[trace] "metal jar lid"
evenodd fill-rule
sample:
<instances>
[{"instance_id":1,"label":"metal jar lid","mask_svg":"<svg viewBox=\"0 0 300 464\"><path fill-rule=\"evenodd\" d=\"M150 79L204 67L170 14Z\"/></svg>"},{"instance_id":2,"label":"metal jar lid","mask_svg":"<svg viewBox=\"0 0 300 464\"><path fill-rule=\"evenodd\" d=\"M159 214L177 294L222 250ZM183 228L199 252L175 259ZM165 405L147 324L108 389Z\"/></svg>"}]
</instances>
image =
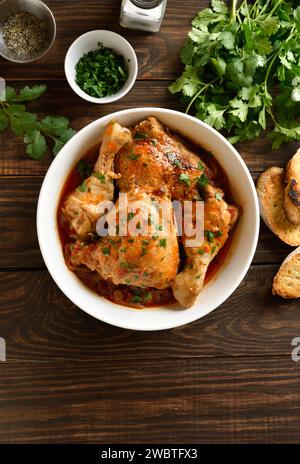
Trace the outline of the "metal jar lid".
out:
<instances>
[{"instance_id":1,"label":"metal jar lid","mask_svg":"<svg viewBox=\"0 0 300 464\"><path fill-rule=\"evenodd\" d=\"M161 2L162 4L162 0L131 0L131 1L134 5L143 9L151 9L157 7Z\"/></svg>"}]
</instances>

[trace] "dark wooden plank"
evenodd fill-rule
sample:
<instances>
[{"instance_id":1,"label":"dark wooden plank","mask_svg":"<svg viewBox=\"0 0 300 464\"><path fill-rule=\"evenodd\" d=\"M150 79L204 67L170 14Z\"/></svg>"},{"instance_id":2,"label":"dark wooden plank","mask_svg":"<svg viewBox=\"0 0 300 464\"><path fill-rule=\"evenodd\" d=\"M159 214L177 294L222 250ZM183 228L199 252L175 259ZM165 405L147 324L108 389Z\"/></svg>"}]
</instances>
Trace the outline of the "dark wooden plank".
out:
<instances>
[{"instance_id":1,"label":"dark wooden plank","mask_svg":"<svg viewBox=\"0 0 300 464\"><path fill-rule=\"evenodd\" d=\"M41 184L41 178L14 178L0 178L0 211L1 223L0 246L0 268L19 267L36 267L43 266L43 263L38 244L36 230L36 212L38 196Z\"/></svg>"},{"instance_id":2,"label":"dark wooden plank","mask_svg":"<svg viewBox=\"0 0 300 464\"><path fill-rule=\"evenodd\" d=\"M300 439L300 373L298 364L288 357L250 358L233 359L229 358L205 359L164 360L159 363L154 361L104 362L74 363L62 363L0 364L0 443L165 443L170 444L187 443L298 443Z\"/></svg>"},{"instance_id":3,"label":"dark wooden plank","mask_svg":"<svg viewBox=\"0 0 300 464\"><path fill-rule=\"evenodd\" d=\"M57 22L57 37L51 50L41 59L28 65L21 65L9 63L0 57L0 68L2 77L9 79L51 79L64 78L64 59L68 48L77 37L90 30L101 29L113 30L126 38L132 45L136 52L139 64L139 79L175 79L182 68L179 58L179 52L185 40L187 32L190 28L190 23L192 19L200 9L208 4L208 0L201 0L197 2L190 0L183 2L179 0L172 0L168 4L163 24L160 32L153 34L130 30L123 28L119 25L120 0L85 0L84 7L81 1L75 0L69 5L59 0L50 0L46 2L52 10Z\"/></svg>"},{"instance_id":4,"label":"dark wooden plank","mask_svg":"<svg viewBox=\"0 0 300 464\"><path fill-rule=\"evenodd\" d=\"M7 347L7 358L9 362L18 362L72 360L81 360L158 359L196 357L243 356L288 355L291 350L291 339L300 335L300 321L299 302L295 300L287 301L273 297L271 293L272 279L277 270L277 265L268 266L252 266L243 283L223 305L206 317L187 326L163 332L142 333L116 328L96 320L74 306L60 291L47 272L11 272L1 273L0 294L0 335L6 339Z\"/></svg>"},{"instance_id":5,"label":"dark wooden plank","mask_svg":"<svg viewBox=\"0 0 300 464\"><path fill-rule=\"evenodd\" d=\"M48 91L38 100L28 105L29 109L42 117L47 114L60 114L69 118L73 128L79 130L94 120L110 113L129 108L147 106L167 108L184 111L183 106L176 95L171 95L168 91L168 85L171 81L151 81L137 82L131 92L121 100L108 105L94 105L84 101L74 94L65 81L57 81L53 82L47 81ZM32 160L26 155L22 138L16 137L8 130L0 134L1 157L0 164L0 175L45 175L53 156L49 155L42 160L36 161ZM254 175L273 165L284 166L296 150L298 144L287 144L279 150L273 151L269 140L263 136L256 140L238 145L237 148L243 158ZM24 85L15 81L11 83L18 89Z\"/></svg>"},{"instance_id":6,"label":"dark wooden plank","mask_svg":"<svg viewBox=\"0 0 300 464\"><path fill-rule=\"evenodd\" d=\"M43 179L42 177L0 177L0 220L2 225L2 229L0 237L0 269L15 268L38 268L44 266L42 258L39 251L36 232L36 210L39 192ZM270 232L266 226L262 225L260 238L256 254L254 259L254 263L280 263L292 249L292 248L284 244Z\"/></svg>"}]
</instances>

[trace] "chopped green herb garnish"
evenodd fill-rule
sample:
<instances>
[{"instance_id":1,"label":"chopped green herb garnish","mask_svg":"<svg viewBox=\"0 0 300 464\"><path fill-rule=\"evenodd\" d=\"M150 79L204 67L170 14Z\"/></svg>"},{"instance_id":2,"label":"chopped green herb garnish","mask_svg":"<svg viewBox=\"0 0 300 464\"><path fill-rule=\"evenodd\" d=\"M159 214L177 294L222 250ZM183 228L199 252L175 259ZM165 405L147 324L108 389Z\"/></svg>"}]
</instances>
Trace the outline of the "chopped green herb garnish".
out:
<instances>
[{"instance_id":1,"label":"chopped green herb garnish","mask_svg":"<svg viewBox=\"0 0 300 464\"><path fill-rule=\"evenodd\" d=\"M209 179L205 173L204 173L198 178L197 182L198 184L198 186L203 187L207 186L209 182Z\"/></svg>"},{"instance_id":2,"label":"chopped green herb garnish","mask_svg":"<svg viewBox=\"0 0 300 464\"><path fill-rule=\"evenodd\" d=\"M105 175L102 173L97 172L93 172L93 174L92 175L98 179L101 183L105 183Z\"/></svg>"},{"instance_id":3,"label":"chopped green herb garnish","mask_svg":"<svg viewBox=\"0 0 300 464\"><path fill-rule=\"evenodd\" d=\"M93 171L93 165L90 161L80 160L77 165L77 169L82 179L85 179L91 175Z\"/></svg>"},{"instance_id":4,"label":"chopped green herb garnish","mask_svg":"<svg viewBox=\"0 0 300 464\"><path fill-rule=\"evenodd\" d=\"M130 238L129 240L128 238L128 243L134 243L134 238Z\"/></svg>"},{"instance_id":5,"label":"chopped green herb garnish","mask_svg":"<svg viewBox=\"0 0 300 464\"><path fill-rule=\"evenodd\" d=\"M136 303L141 304L143 303L143 298L140 296L136 295L132 298L131 302L132 300L132 303Z\"/></svg>"},{"instance_id":6,"label":"chopped green herb garnish","mask_svg":"<svg viewBox=\"0 0 300 464\"><path fill-rule=\"evenodd\" d=\"M159 246L163 248L166 248L167 243L167 239L165 238L163 238L159 240Z\"/></svg>"},{"instance_id":7,"label":"chopped green herb garnish","mask_svg":"<svg viewBox=\"0 0 300 464\"><path fill-rule=\"evenodd\" d=\"M198 249L197 253L201 255L203 255L205 252L205 250L201 248L199 249Z\"/></svg>"},{"instance_id":8,"label":"chopped green herb garnish","mask_svg":"<svg viewBox=\"0 0 300 464\"><path fill-rule=\"evenodd\" d=\"M152 294L153 293L149 292L144 296L144 301L147 302L151 300L152 298Z\"/></svg>"},{"instance_id":9,"label":"chopped green herb garnish","mask_svg":"<svg viewBox=\"0 0 300 464\"><path fill-rule=\"evenodd\" d=\"M104 247L103 249L102 247L102 253L105 255L109 255L110 253L110 249L108 247Z\"/></svg>"},{"instance_id":10,"label":"chopped green herb garnish","mask_svg":"<svg viewBox=\"0 0 300 464\"><path fill-rule=\"evenodd\" d=\"M203 161L199 161L198 164L198 169L202 171L205 171L206 167L205 166L202 162Z\"/></svg>"},{"instance_id":11,"label":"chopped green herb garnish","mask_svg":"<svg viewBox=\"0 0 300 464\"><path fill-rule=\"evenodd\" d=\"M131 212L129 212L128 215L128 221L130 221L135 215L135 213Z\"/></svg>"},{"instance_id":12,"label":"chopped green herb garnish","mask_svg":"<svg viewBox=\"0 0 300 464\"><path fill-rule=\"evenodd\" d=\"M134 135L134 139L135 141L139 141L147 139L147 135L146 133L136 132Z\"/></svg>"},{"instance_id":13,"label":"chopped green herb garnish","mask_svg":"<svg viewBox=\"0 0 300 464\"><path fill-rule=\"evenodd\" d=\"M128 158L134 160L135 160L139 159L140 155L139 155L132 153L128 155Z\"/></svg>"},{"instance_id":14,"label":"chopped green herb garnish","mask_svg":"<svg viewBox=\"0 0 300 464\"><path fill-rule=\"evenodd\" d=\"M128 77L128 73L123 56L115 53L112 49L104 47L101 43L98 43L98 49L90 51L82 56L76 65L76 83L81 89L89 95L94 97L99 98L115 94L122 88Z\"/></svg>"},{"instance_id":15,"label":"chopped green herb garnish","mask_svg":"<svg viewBox=\"0 0 300 464\"><path fill-rule=\"evenodd\" d=\"M79 186L78 186L76 190L80 192L82 192L82 193L87 191L87 187L85 181Z\"/></svg>"},{"instance_id":16,"label":"chopped green herb garnish","mask_svg":"<svg viewBox=\"0 0 300 464\"><path fill-rule=\"evenodd\" d=\"M214 240L215 236L213 232L209 230L205 230L204 233L204 235L210 243L211 242Z\"/></svg>"},{"instance_id":17,"label":"chopped green herb garnish","mask_svg":"<svg viewBox=\"0 0 300 464\"><path fill-rule=\"evenodd\" d=\"M120 266L122 269L126 269L126 270L130 268L127 262L126 261L122 261L120 262Z\"/></svg>"},{"instance_id":18,"label":"chopped green herb garnish","mask_svg":"<svg viewBox=\"0 0 300 464\"><path fill-rule=\"evenodd\" d=\"M217 247L215 246L213 246L211 250L211 254L212 256L215 252Z\"/></svg>"},{"instance_id":19,"label":"chopped green herb garnish","mask_svg":"<svg viewBox=\"0 0 300 464\"><path fill-rule=\"evenodd\" d=\"M153 146L156 146L157 144L157 140L155 139L151 139L150 141Z\"/></svg>"},{"instance_id":20,"label":"chopped green herb garnish","mask_svg":"<svg viewBox=\"0 0 300 464\"><path fill-rule=\"evenodd\" d=\"M182 173L179 175L179 179L181 183L182 182L186 184L186 186L190 186L190 182L191 184L188 174Z\"/></svg>"}]
</instances>

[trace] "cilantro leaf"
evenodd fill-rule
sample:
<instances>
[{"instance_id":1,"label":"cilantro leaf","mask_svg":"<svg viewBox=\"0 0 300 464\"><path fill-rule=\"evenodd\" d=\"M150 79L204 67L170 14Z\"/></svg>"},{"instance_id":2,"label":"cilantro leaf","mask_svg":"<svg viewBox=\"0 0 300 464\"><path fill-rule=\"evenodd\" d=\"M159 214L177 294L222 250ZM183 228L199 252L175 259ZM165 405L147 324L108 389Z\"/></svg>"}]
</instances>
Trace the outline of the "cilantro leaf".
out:
<instances>
[{"instance_id":1,"label":"cilantro leaf","mask_svg":"<svg viewBox=\"0 0 300 464\"><path fill-rule=\"evenodd\" d=\"M24 139L24 143L27 144L26 151L27 154L33 159L40 159L45 153L47 149L46 141L44 136L40 133L40 131L34 129L27 132L26 133Z\"/></svg>"},{"instance_id":2,"label":"cilantro leaf","mask_svg":"<svg viewBox=\"0 0 300 464\"><path fill-rule=\"evenodd\" d=\"M36 114L27 111L24 103L39 98L46 90L46 85L35 85L31 87L27 86L23 87L18 94L12 87L6 86L6 99L0 102L0 130L4 130L9 126L16 136L22 136L26 145L26 152L32 159L40 159L45 153L47 149L46 137L50 140L54 140L53 153L56 154L69 139L74 135L75 131L69 127L69 119L59 116L47 116L39 122Z\"/></svg>"},{"instance_id":3,"label":"cilantro leaf","mask_svg":"<svg viewBox=\"0 0 300 464\"><path fill-rule=\"evenodd\" d=\"M20 90L19 94L17 99L23 101L29 101L34 100L40 97L45 92L47 88L46 85L35 85L31 87L27 86L26 86Z\"/></svg>"},{"instance_id":4,"label":"cilantro leaf","mask_svg":"<svg viewBox=\"0 0 300 464\"><path fill-rule=\"evenodd\" d=\"M4 111L5 110L0 110L0 131L2 131L8 127L9 121L9 120L7 116Z\"/></svg>"},{"instance_id":5,"label":"cilantro leaf","mask_svg":"<svg viewBox=\"0 0 300 464\"><path fill-rule=\"evenodd\" d=\"M225 110L223 109L217 109L216 105L211 103L207 107L207 111L209 115L203 121L219 130L222 129L225 125L225 119L223 115L224 115Z\"/></svg>"},{"instance_id":6,"label":"cilantro leaf","mask_svg":"<svg viewBox=\"0 0 300 464\"><path fill-rule=\"evenodd\" d=\"M228 8L224 1L222 0L212 0L211 2L212 8L215 12L220 13L226 13L228 12Z\"/></svg>"},{"instance_id":7,"label":"cilantro leaf","mask_svg":"<svg viewBox=\"0 0 300 464\"><path fill-rule=\"evenodd\" d=\"M68 128L69 124L69 120L67 118L60 116L46 116L45 118L41 120L40 125L41 129L48 133L49 135L56 136L60 135L62 131L63 131Z\"/></svg>"}]
</instances>

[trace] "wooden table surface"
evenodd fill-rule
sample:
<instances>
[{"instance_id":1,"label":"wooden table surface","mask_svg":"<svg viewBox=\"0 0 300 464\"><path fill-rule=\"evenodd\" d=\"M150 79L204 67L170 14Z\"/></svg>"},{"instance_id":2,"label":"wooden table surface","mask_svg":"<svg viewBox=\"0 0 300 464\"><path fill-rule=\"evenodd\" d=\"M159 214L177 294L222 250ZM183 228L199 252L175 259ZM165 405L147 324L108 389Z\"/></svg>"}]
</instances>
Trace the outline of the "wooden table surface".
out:
<instances>
[{"instance_id":1,"label":"wooden table surface","mask_svg":"<svg viewBox=\"0 0 300 464\"><path fill-rule=\"evenodd\" d=\"M291 360L292 338L300 335L300 317L299 302L277 299L271 295L271 281L283 259L290 251L262 225L258 247L252 266L242 284L222 306L204 318L189 325L164 332L140 333L113 327L97 321L77 308L63 295L47 272L38 247L35 222L38 193L51 159L50 155L41 161L30 160L25 154L22 141L6 131L0 138L0 261L0 337L5 337L7 348L7 362L0 363L0 443L122 443L205 443L300 442L300 364ZM179 53L191 20L198 10L208 4L207 0L170 0L161 31L154 35L122 29L118 24L120 1L104 0L67 1L49 0L48 4L57 19L57 38L51 51L35 64L19 65L0 59L0 75L17 88L34 81L48 84L48 93L31 105L39 114L56 113L69 117L74 128L79 129L99 117L117 110L147 105L182 110L178 97L169 94L167 87L180 73ZM63 61L67 48L77 36L91 29L109 29L121 33L130 41L136 50L139 64L138 80L130 93L119 102L103 106L90 104L77 97L64 79ZM266 168L273 165L284 166L297 147L290 143L278 151L272 151L268 140L262 139L237 146L255 179Z\"/></svg>"}]
</instances>

